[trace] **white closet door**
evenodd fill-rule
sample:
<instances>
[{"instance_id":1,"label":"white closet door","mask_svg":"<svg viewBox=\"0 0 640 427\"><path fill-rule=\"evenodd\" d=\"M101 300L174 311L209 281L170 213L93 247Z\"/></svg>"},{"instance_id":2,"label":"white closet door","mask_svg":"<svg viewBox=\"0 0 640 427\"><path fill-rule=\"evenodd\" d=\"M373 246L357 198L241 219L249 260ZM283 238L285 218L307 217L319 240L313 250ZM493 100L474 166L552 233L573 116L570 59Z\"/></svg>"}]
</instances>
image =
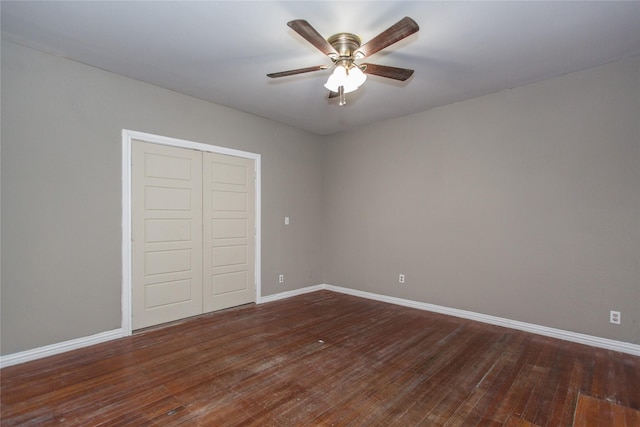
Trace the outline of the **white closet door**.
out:
<instances>
[{"instance_id":1,"label":"white closet door","mask_svg":"<svg viewBox=\"0 0 640 427\"><path fill-rule=\"evenodd\" d=\"M255 301L255 169L254 160L213 153L203 153L203 262L204 266L203 289L203 311L207 312L240 305Z\"/></svg>"},{"instance_id":2,"label":"white closet door","mask_svg":"<svg viewBox=\"0 0 640 427\"><path fill-rule=\"evenodd\" d=\"M135 141L132 147L132 232L133 237L132 326L137 329L196 315L202 311L202 152Z\"/></svg>"}]
</instances>

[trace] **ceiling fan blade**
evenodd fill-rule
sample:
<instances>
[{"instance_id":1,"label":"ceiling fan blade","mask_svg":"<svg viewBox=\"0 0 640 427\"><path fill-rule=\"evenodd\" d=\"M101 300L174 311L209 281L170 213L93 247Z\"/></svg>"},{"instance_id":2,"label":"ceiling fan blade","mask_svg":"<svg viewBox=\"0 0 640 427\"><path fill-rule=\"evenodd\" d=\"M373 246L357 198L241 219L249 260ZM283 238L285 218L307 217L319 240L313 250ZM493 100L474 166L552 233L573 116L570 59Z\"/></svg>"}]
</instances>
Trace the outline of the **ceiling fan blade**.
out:
<instances>
[{"instance_id":1,"label":"ceiling fan blade","mask_svg":"<svg viewBox=\"0 0 640 427\"><path fill-rule=\"evenodd\" d=\"M305 20L300 19L288 22L287 25L295 31L306 40L326 55L335 57L339 56L338 53L330 43L321 35Z\"/></svg>"},{"instance_id":2,"label":"ceiling fan blade","mask_svg":"<svg viewBox=\"0 0 640 427\"><path fill-rule=\"evenodd\" d=\"M403 39L419 30L418 24L412 19L408 17L405 17L366 43L357 50L366 56L369 56Z\"/></svg>"},{"instance_id":3,"label":"ceiling fan blade","mask_svg":"<svg viewBox=\"0 0 640 427\"><path fill-rule=\"evenodd\" d=\"M404 81L413 75L414 71L410 69L387 66L374 64L361 64L364 73L369 74L376 75L397 80Z\"/></svg>"},{"instance_id":4,"label":"ceiling fan blade","mask_svg":"<svg viewBox=\"0 0 640 427\"><path fill-rule=\"evenodd\" d=\"M330 91L328 98L331 99L339 96L339 93L338 92Z\"/></svg>"},{"instance_id":5,"label":"ceiling fan blade","mask_svg":"<svg viewBox=\"0 0 640 427\"><path fill-rule=\"evenodd\" d=\"M268 77L272 78L276 78L295 75L322 70L329 67L323 65L321 66L316 66L303 68L267 74Z\"/></svg>"}]
</instances>

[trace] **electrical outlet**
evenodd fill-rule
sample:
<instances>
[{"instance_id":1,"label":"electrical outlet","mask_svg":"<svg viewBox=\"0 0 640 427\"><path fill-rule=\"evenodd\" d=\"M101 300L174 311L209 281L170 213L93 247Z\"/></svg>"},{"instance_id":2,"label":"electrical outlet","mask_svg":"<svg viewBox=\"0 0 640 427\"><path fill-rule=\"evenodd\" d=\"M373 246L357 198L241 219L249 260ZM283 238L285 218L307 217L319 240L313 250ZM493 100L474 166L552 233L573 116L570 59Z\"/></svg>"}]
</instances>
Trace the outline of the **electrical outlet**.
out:
<instances>
[{"instance_id":1,"label":"electrical outlet","mask_svg":"<svg viewBox=\"0 0 640 427\"><path fill-rule=\"evenodd\" d=\"M282 274L280 274L278 278L278 282L281 284L285 283L284 282L284 275Z\"/></svg>"},{"instance_id":2,"label":"electrical outlet","mask_svg":"<svg viewBox=\"0 0 640 427\"><path fill-rule=\"evenodd\" d=\"M621 312L617 311L610 311L610 323L615 324L621 324Z\"/></svg>"},{"instance_id":3,"label":"electrical outlet","mask_svg":"<svg viewBox=\"0 0 640 427\"><path fill-rule=\"evenodd\" d=\"M399 278L398 282L402 284L406 283L405 282L405 275L403 274L399 274Z\"/></svg>"}]
</instances>

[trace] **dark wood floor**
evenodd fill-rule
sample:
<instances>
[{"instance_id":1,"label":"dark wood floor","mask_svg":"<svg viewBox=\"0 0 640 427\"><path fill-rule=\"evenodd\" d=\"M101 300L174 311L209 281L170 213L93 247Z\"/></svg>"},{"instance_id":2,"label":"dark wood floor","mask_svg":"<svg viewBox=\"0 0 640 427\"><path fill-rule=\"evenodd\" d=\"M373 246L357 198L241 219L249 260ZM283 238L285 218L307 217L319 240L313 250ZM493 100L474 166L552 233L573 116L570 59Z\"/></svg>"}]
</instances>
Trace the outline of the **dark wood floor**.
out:
<instances>
[{"instance_id":1,"label":"dark wood floor","mask_svg":"<svg viewBox=\"0 0 640 427\"><path fill-rule=\"evenodd\" d=\"M640 425L640 358L475 322L329 292L323 291L257 306L251 305L203 316L95 346L3 369L1 374L1 425L61 425L78 426L114 425L299 426L325 425L382 426L572 426L576 417L576 425Z\"/></svg>"}]
</instances>

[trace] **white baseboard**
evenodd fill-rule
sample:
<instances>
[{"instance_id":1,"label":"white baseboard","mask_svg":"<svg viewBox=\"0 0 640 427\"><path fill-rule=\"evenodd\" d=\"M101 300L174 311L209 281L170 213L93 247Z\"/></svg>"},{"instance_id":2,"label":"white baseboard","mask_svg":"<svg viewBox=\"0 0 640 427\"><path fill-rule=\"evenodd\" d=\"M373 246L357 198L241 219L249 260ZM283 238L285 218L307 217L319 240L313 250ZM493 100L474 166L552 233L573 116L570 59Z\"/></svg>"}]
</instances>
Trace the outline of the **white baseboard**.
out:
<instances>
[{"instance_id":1,"label":"white baseboard","mask_svg":"<svg viewBox=\"0 0 640 427\"><path fill-rule=\"evenodd\" d=\"M0 368L11 366L30 361L96 344L126 336L123 328L118 329L54 344L7 355L0 357ZM270 302L320 290L326 289L324 285L317 285L284 292L264 297L258 297L257 304Z\"/></svg>"},{"instance_id":2,"label":"white baseboard","mask_svg":"<svg viewBox=\"0 0 640 427\"><path fill-rule=\"evenodd\" d=\"M258 304L270 302L308 293L327 289L326 285L321 284L298 289L296 289L262 297L259 298L257 302Z\"/></svg>"},{"instance_id":3,"label":"white baseboard","mask_svg":"<svg viewBox=\"0 0 640 427\"><path fill-rule=\"evenodd\" d=\"M359 297L408 307L467 319L523 331L568 341L630 354L640 356L640 345L593 336L544 326L462 310L421 302L388 296L326 284L323 284L285 292L262 298L261 302L268 302L319 290L327 290Z\"/></svg>"},{"instance_id":4,"label":"white baseboard","mask_svg":"<svg viewBox=\"0 0 640 427\"><path fill-rule=\"evenodd\" d=\"M573 342L630 354L640 356L640 345L593 336L539 325L533 324L462 310L416 301L388 296L326 284L320 284L257 298L258 304L271 302L321 290L326 290L378 301L467 319L500 326ZM33 360L92 345L123 337L123 328L104 332L93 335L4 356L0 356L0 368L6 367Z\"/></svg>"},{"instance_id":5,"label":"white baseboard","mask_svg":"<svg viewBox=\"0 0 640 427\"><path fill-rule=\"evenodd\" d=\"M121 328L114 330L100 333L85 337L75 339L20 352L3 356L0 356L0 368L6 367L26 362L76 349L81 348L100 343L123 337L123 331Z\"/></svg>"}]
</instances>

